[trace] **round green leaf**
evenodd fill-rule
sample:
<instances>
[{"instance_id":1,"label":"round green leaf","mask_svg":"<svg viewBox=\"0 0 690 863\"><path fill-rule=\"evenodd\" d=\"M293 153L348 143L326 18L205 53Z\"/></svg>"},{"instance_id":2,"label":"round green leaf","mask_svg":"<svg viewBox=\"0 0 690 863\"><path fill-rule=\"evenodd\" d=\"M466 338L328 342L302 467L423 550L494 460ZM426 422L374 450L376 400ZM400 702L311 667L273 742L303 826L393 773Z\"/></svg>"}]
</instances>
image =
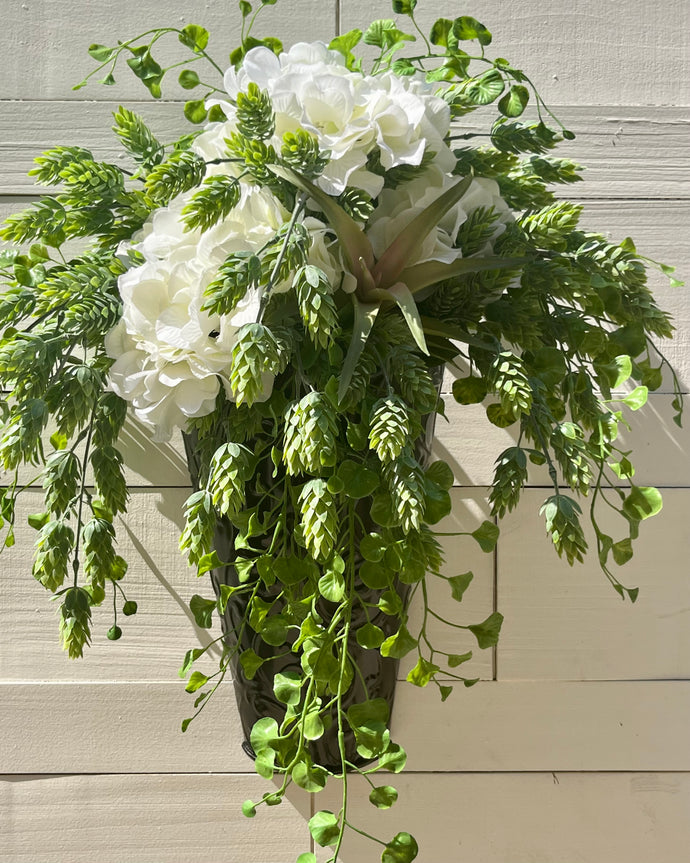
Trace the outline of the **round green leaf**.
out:
<instances>
[{"instance_id":1,"label":"round green leaf","mask_svg":"<svg viewBox=\"0 0 690 863\"><path fill-rule=\"evenodd\" d=\"M274 677L273 690L277 699L283 703L289 705L296 705L300 702L301 696L301 689L303 682L302 675L297 672L288 670L276 673Z\"/></svg>"},{"instance_id":2,"label":"round green leaf","mask_svg":"<svg viewBox=\"0 0 690 863\"><path fill-rule=\"evenodd\" d=\"M383 538L379 533L371 533L366 535L361 539L359 549L362 556L365 560L376 564L382 560L386 550L386 543Z\"/></svg>"},{"instance_id":3,"label":"round green leaf","mask_svg":"<svg viewBox=\"0 0 690 863\"><path fill-rule=\"evenodd\" d=\"M299 855L295 863L317 863L317 858L312 852L306 852Z\"/></svg>"},{"instance_id":4,"label":"round green leaf","mask_svg":"<svg viewBox=\"0 0 690 863\"><path fill-rule=\"evenodd\" d=\"M308 761L301 761L296 764L292 771L292 777L296 784L303 789L311 793L315 793L321 790L325 787L329 773L323 768L317 765L313 765Z\"/></svg>"},{"instance_id":5,"label":"round green leaf","mask_svg":"<svg viewBox=\"0 0 690 863\"><path fill-rule=\"evenodd\" d=\"M181 87L188 90L193 89L201 83L198 74L193 70L189 69L185 69L180 72L178 80Z\"/></svg>"},{"instance_id":6,"label":"round green leaf","mask_svg":"<svg viewBox=\"0 0 690 863\"><path fill-rule=\"evenodd\" d=\"M373 788L369 796L370 802L379 809L388 809L398 800L398 791L393 787L387 785Z\"/></svg>"},{"instance_id":7,"label":"round green leaf","mask_svg":"<svg viewBox=\"0 0 690 863\"><path fill-rule=\"evenodd\" d=\"M454 478L453 472L449 465L444 460L436 460L426 471L426 477L438 485L443 489L447 491L453 486Z\"/></svg>"},{"instance_id":8,"label":"round green leaf","mask_svg":"<svg viewBox=\"0 0 690 863\"><path fill-rule=\"evenodd\" d=\"M476 19L470 16L462 16L454 20L452 28L453 35L460 41L477 40L483 46L489 45L492 40L492 36L489 30L481 23Z\"/></svg>"},{"instance_id":9,"label":"round green leaf","mask_svg":"<svg viewBox=\"0 0 690 863\"><path fill-rule=\"evenodd\" d=\"M372 495L379 485L379 477L375 472L351 460L345 460L338 469L337 476L344 482L344 491L347 496L354 499L360 499Z\"/></svg>"},{"instance_id":10,"label":"round green leaf","mask_svg":"<svg viewBox=\"0 0 690 863\"><path fill-rule=\"evenodd\" d=\"M512 118L520 116L524 112L529 100L529 90L522 85L517 84L511 87L509 92L500 99L498 105L498 109L504 116Z\"/></svg>"},{"instance_id":11,"label":"round green leaf","mask_svg":"<svg viewBox=\"0 0 690 863\"><path fill-rule=\"evenodd\" d=\"M359 645L366 649L374 649L381 646L385 638L385 634L381 628L371 623L367 623L356 631L356 638Z\"/></svg>"},{"instance_id":12,"label":"round green leaf","mask_svg":"<svg viewBox=\"0 0 690 863\"><path fill-rule=\"evenodd\" d=\"M184 114L188 121L195 124L203 123L206 120L207 112L205 105L204 100L190 100L185 103L184 110Z\"/></svg>"},{"instance_id":13,"label":"round green leaf","mask_svg":"<svg viewBox=\"0 0 690 863\"><path fill-rule=\"evenodd\" d=\"M251 800L245 800L242 805L242 811L245 816L250 818L256 816L256 808L254 804Z\"/></svg>"},{"instance_id":14,"label":"round green leaf","mask_svg":"<svg viewBox=\"0 0 690 863\"><path fill-rule=\"evenodd\" d=\"M387 844L381 858L382 863L410 863L417 857L418 851L418 846L414 838L408 833L404 832L400 832Z\"/></svg>"},{"instance_id":15,"label":"round green leaf","mask_svg":"<svg viewBox=\"0 0 690 863\"><path fill-rule=\"evenodd\" d=\"M332 812L325 810L317 812L308 822L310 832L315 842L323 847L333 845L336 841L340 832L338 820Z\"/></svg>"},{"instance_id":16,"label":"round green leaf","mask_svg":"<svg viewBox=\"0 0 690 863\"><path fill-rule=\"evenodd\" d=\"M635 486L623 502L623 512L629 518L635 520L643 520L653 516L660 512L663 505L663 501L661 493L655 487L639 487Z\"/></svg>"},{"instance_id":17,"label":"round green leaf","mask_svg":"<svg viewBox=\"0 0 690 863\"><path fill-rule=\"evenodd\" d=\"M452 387L453 398L460 404L469 404L482 403L488 392L488 388L483 378L471 376L465 378L461 378L454 381Z\"/></svg>"},{"instance_id":18,"label":"round green leaf","mask_svg":"<svg viewBox=\"0 0 690 863\"><path fill-rule=\"evenodd\" d=\"M257 754L264 749L269 748L271 744L279 739L279 730L277 722L273 719L269 717L264 717L256 722L252 728L250 735L250 743L253 750Z\"/></svg>"},{"instance_id":19,"label":"round green leaf","mask_svg":"<svg viewBox=\"0 0 690 863\"><path fill-rule=\"evenodd\" d=\"M481 105L489 104L499 97L503 91L505 86L503 78L500 72L494 68L481 74L472 80L468 85L465 91L468 98L476 104Z\"/></svg>"},{"instance_id":20,"label":"round green leaf","mask_svg":"<svg viewBox=\"0 0 690 863\"><path fill-rule=\"evenodd\" d=\"M339 573L333 570L329 570L318 580L318 586L319 592L326 600L337 603L341 601L345 592L345 582L343 576Z\"/></svg>"}]
</instances>

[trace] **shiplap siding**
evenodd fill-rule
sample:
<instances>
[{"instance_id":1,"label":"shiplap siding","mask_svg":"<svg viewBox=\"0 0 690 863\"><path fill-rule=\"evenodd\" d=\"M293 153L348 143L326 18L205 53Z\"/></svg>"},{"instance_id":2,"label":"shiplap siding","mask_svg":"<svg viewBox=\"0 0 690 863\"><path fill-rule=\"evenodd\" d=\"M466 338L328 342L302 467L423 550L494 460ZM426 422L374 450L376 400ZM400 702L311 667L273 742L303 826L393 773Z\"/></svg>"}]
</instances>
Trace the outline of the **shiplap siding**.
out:
<instances>
[{"instance_id":1,"label":"shiplap siding","mask_svg":"<svg viewBox=\"0 0 690 863\"><path fill-rule=\"evenodd\" d=\"M522 506L505 520L496 554L484 556L469 539L446 539L447 572L474 570L474 585L453 613L458 621L477 622L497 607L507 618L498 649L476 652L468 671L482 682L440 704L436 692L400 685L392 730L409 752L409 770L393 780L401 799L389 813L374 811L358 781L351 782L352 821L385 837L409 828L419 839L421 863L685 863L690 847L690 528L690 432L672 424L669 378L643 409L632 416L623 441L635 450L638 482L664 489L665 511L648 524L621 579L642 589L637 604L621 603L592 560L572 570L553 553L536 512L549 490L544 469L532 469ZM178 728L192 706L175 673L186 650L215 636L197 629L185 605L193 593L208 591L176 552L188 482L180 440L154 446L137 423L129 423L123 440L133 501L120 526L123 553L130 561L129 592L141 609L118 644L106 641L107 613L95 616L94 644L83 662L70 662L58 649L55 610L30 574L32 535L24 516L38 508L39 490L27 492L18 521L17 544L0 561L0 863L288 863L311 847L306 822L315 803L301 793L250 821L240 816L240 802L265 790L244 753L232 692L228 685L184 736ZM690 10L686 0L544 3L521 0L485 0L474 8L420 0L418 17L425 30L437 15L475 14L494 31L498 52L529 72L549 104L578 137L561 154L586 165L585 181L572 190L585 205L582 223L618 241L630 233L648 257L677 265L681 278L690 279L690 167L688 89ZM14 0L3 5L3 74L0 80L0 218L34 200L37 193L26 173L36 152L56 144L86 144L98 158L115 158L109 116L122 102L145 116L164 139L182 131L179 103L146 101L140 84L123 71L116 87L70 88L93 67L84 49L91 42L109 43L152 25L196 21L213 30L211 47L221 57L239 21L234 2L208 0L192 9L183 0L123 0L115 5L75 0ZM493 461L514 439L514 431L488 425L482 406L448 406L448 422L439 419L435 452L454 467L454 510L443 529L472 531L486 516ZM281 31L285 42L325 38L391 12L389 0L282 0L263 14L263 33ZM690 384L690 305L686 288L671 289L661 274L651 273L651 284L676 321L677 339L664 347L686 392ZM377 849L354 836L341 851L342 863L379 860ZM441 628L434 634L440 648L462 652L473 645ZM315 802L321 808L339 808L338 789L328 787ZM446 585L433 586L437 603L448 608Z\"/></svg>"}]
</instances>

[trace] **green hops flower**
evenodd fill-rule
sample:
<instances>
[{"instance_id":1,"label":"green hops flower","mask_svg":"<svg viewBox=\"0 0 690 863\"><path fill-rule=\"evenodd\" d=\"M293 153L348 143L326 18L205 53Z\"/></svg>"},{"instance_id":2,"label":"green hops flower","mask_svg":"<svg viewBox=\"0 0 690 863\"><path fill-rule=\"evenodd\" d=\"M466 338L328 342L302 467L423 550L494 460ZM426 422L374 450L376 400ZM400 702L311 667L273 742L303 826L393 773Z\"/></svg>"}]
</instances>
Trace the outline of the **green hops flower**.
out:
<instances>
[{"instance_id":1,"label":"green hops flower","mask_svg":"<svg viewBox=\"0 0 690 863\"><path fill-rule=\"evenodd\" d=\"M74 532L64 520L51 520L42 527L36 544L37 552L32 571L33 576L47 589L54 592L59 589L68 573L68 564L74 541Z\"/></svg>"},{"instance_id":2,"label":"green hops flower","mask_svg":"<svg viewBox=\"0 0 690 863\"><path fill-rule=\"evenodd\" d=\"M338 430L335 411L330 401L324 393L312 392L296 403L291 404L286 412L283 457L289 474L296 475L303 473L319 475L323 468L335 465L337 460L336 445Z\"/></svg>"},{"instance_id":3,"label":"green hops flower","mask_svg":"<svg viewBox=\"0 0 690 863\"><path fill-rule=\"evenodd\" d=\"M518 447L512 447L505 450L497 459L492 490L489 499L493 514L502 517L508 512L512 511L517 504L524 484L527 479L527 460L524 450Z\"/></svg>"},{"instance_id":4,"label":"green hops flower","mask_svg":"<svg viewBox=\"0 0 690 863\"><path fill-rule=\"evenodd\" d=\"M545 516L546 528L559 555L565 555L568 562L571 566L576 560L582 562L587 549L587 544L580 523L581 508L573 499L561 494L557 494L548 498L541 507L540 514Z\"/></svg>"},{"instance_id":5,"label":"green hops flower","mask_svg":"<svg viewBox=\"0 0 690 863\"><path fill-rule=\"evenodd\" d=\"M201 490L192 494L185 503L185 512L186 524L180 540L180 551L188 550L190 564L197 564L203 555L211 550L216 523L216 515L211 494L208 490Z\"/></svg>"},{"instance_id":6,"label":"green hops flower","mask_svg":"<svg viewBox=\"0 0 690 863\"><path fill-rule=\"evenodd\" d=\"M45 502L46 511L59 516L65 513L76 496L79 481L81 477L81 468L78 457L71 451L56 452L48 459L43 479L43 487L46 491Z\"/></svg>"},{"instance_id":7,"label":"green hops flower","mask_svg":"<svg viewBox=\"0 0 690 863\"><path fill-rule=\"evenodd\" d=\"M298 301L300 313L308 334L313 343L324 348L328 347L332 334L338 325L338 318L337 311L331 288L325 273L317 267L312 265L307 265L299 269L295 275L293 285Z\"/></svg>"},{"instance_id":8,"label":"green hops flower","mask_svg":"<svg viewBox=\"0 0 690 863\"><path fill-rule=\"evenodd\" d=\"M409 442L411 430L412 420L406 404L401 398L395 395L390 395L379 400L373 405L369 433L370 448L376 452L381 462L385 464L397 458Z\"/></svg>"},{"instance_id":9,"label":"green hops flower","mask_svg":"<svg viewBox=\"0 0 690 863\"><path fill-rule=\"evenodd\" d=\"M240 92L237 96L237 110L236 117L237 127L240 134L250 139L261 140L269 138L273 135L275 128L275 119L271 102L268 93L260 89L256 82L249 82L246 92Z\"/></svg>"},{"instance_id":10,"label":"green hops flower","mask_svg":"<svg viewBox=\"0 0 690 863\"><path fill-rule=\"evenodd\" d=\"M582 430L579 426L571 422L565 422L558 425L553 429L550 440L553 451L560 466L564 478L571 488L584 494L588 492L593 478L586 445Z\"/></svg>"},{"instance_id":11,"label":"green hops flower","mask_svg":"<svg viewBox=\"0 0 690 863\"><path fill-rule=\"evenodd\" d=\"M84 569L92 584L103 586L106 579L111 579L115 560L114 542L115 532L112 522L100 517L95 517L85 524L82 532L84 547Z\"/></svg>"},{"instance_id":12,"label":"green hops flower","mask_svg":"<svg viewBox=\"0 0 690 863\"><path fill-rule=\"evenodd\" d=\"M306 130L300 128L295 132L288 132L283 135L283 142L281 150L282 160L297 173L309 180L315 179L323 170L328 163L328 153L322 153L319 147L318 140Z\"/></svg>"},{"instance_id":13,"label":"green hops flower","mask_svg":"<svg viewBox=\"0 0 690 863\"><path fill-rule=\"evenodd\" d=\"M225 218L235 206L239 203L241 191L239 182L236 178L227 176L213 176L205 179L200 190L193 195L191 201L181 210L187 228L191 230L198 228L202 230L207 230L219 221Z\"/></svg>"},{"instance_id":14,"label":"green hops flower","mask_svg":"<svg viewBox=\"0 0 690 863\"><path fill-rule=\"evenodd\" d=\"M251 452L245 447L236 443L227 443L217 449L212 458L208 486L215 507L221 514L230 516L234 515L243 507L245 500L245 482L252 476Z\"/></svg>"},{"instance_id":15,"label":"green hops flower","mask_svg":"<svg viewBox=\"0 0 690 863\"><path fill-rule=\"evenodd\" d=\"M529 413L532 406L533 394L521 360L511 352L502 352L496 358L491 368L490 377L492 390L499 395L503 411L517 418L523 413Z\"/></svg>"},{"instance_id":16,"label":"green hops flower","mask_svg":"<svg viewBox=\"0 0 690 863\"><path fill-rule=\"evenodd\" d=\"M241 327L237 334L237 340L232 353L232 366L230 376L230 381L237 405L244 403L251 405L264 391L264 375L278 373L280 369L280 348L270 329L258 323L250 323Z\"/></svg>"},{"instance_id":17,"label":"green hops flower","mask_svg":"<svg viewBox=\"0 0 690 863\"><path fill-rule=\"evenodd\" d=\"M98 492L105 505L114 515L125 511L129 494L123 470L123 458L120 452L111 445L106 445L93 449L90 459L94 474L94 482Z\"/></svg>"},{"instance_id":18,"label":"green hops flower","mask_svg":"<svg viewBox=\"0 0 690 863\"><path fill-rule=\"evenodd\" d=\"M331 557L337 541L338 527L338 516L335 496L329 491L326 481L322 479L315 479L308 482L302 489L299 499L302 532L308 552L314 559L320 562L325 562Z\"/></svg>"},{"instance_id":19,"label":"green hops flower","mask_svg":"<svg viewBox=\"0 0 690 863\"><path fill-rule=\"evenodd\" d=\"M70 658L78 658L82 657L84 646L88 646L90 642L90 625L91 615L89 594L84 588L72 587L65 592L60 610L60 621L59 626L63 647L67 651Z\"/></svg>"},{"instance_id":20,"label":"green hops flower","mask_svg":"<svg viewBox=\"0 0 690 863\"><path fill-rule=\"evenodd\" d=\"M405 451L397 458L384 466L384 475L392 501L394 510L405 533L420 529L424 515L425 507L424 475L420 465L409 452Z\"/></svg>"}]
</instances>

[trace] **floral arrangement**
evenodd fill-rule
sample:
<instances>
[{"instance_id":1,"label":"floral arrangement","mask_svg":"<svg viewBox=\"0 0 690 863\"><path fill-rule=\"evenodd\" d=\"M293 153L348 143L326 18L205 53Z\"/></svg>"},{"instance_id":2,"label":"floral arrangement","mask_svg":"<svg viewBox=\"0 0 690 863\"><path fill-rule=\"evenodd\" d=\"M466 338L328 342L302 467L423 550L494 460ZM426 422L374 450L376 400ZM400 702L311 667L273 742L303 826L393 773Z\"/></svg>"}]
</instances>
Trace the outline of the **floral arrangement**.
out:
<instances>
[{"instance_id":1,"label":"floral arrangement","mask_svg":"<svg viewBox=\"0 0 690 863\"><path fill-rule=\"evenodd\" d=\"M571 134L549 112L529 78L505 60L486 57L492 33L475 18L438 19L427 37L416 25L414 0L393 0L393 11L409 21L413 34L384 19L325 43L293 45L251 35L258 12L277 1L241 2L242 38L225 73L207 52L209 35L200 25L152 30L112 47L93 44L89 50L110 85L121 57L156 98L167 71L152 56L159 38L172 33L190 53L178 81L203 95L186 103L185 116L198 127L167 146L158 141L140 117L121 107L113 119L130 167L96 161L85 147L56 147L36 159L35 180L58 190L6 221L1 237L16 245L2 253L0 376L6 389L0 459L12 478L0 501L10 546L22 463L38 465L45 493L44 511L29 518L38 533L33 576L59 601L61 641L71 657L80 657L91 638L91 610L113 593L112 641L123 635L118 620L138 610L122 589L128 564L116 552L115 517L126 510L128 493L116 440L129 410L159 442L183 430L196 491L188 498L181 547L200 574L211 573L215 597L194 596L190 605L200 627L210 627L215 612L225 621L219 669L201 671L208 647L189 650L181 672L200 712L228 672L268 689L267 708L247 730L258 773L283 783L243 808L251 818L260 804L279 805L290 782L316 793L334 776L343 783L341 810L316 812L308 824L312 836L336 861L347 828L361 831L348 820L348 770L367 777L372 805L388 809L398 797L394 787L371 776L404 768L405 752L388 731L391 697L369 672L373 655L394 679L397 660L412 652L418 659L406 679L416 686L436 685L444 701L456 683L477 683L459 673L473 651L449 654L434 648L426 631L429 618L446 619L429 605L427 582L444 578L451 598L461 601L473 573L445 575L436 525L451 509L452 468L442 461L429 462L427 439L443 406L439 384L444 363L460 369L451 394L462 405L487 401L487 422L516 429L516 444L498 455L490 502L497 520L517 505L530 463L546 466L554 488L541 509L555 550L573 565L587 550L578 497L587 494L600 566L619 595L635 600L637 591L620 583L613 568L629 560L640 522L662 508L658 490L634 485L632 462L616 443L625 407L635 411L660 384L665 361L654 340L672 336L672 325L646 287L646 260L628 238L618 245L579 226L581 207L557 198L550 186L579 181L577 164L547 154ZM404 831L381 843L383 863L405 863L417 857L416 840ZM496 612L483 622L455 624L484 649L496 645L503 617ZM618 511L623 538L608 536L597 521L600 504ZM466 539L492 552L499 528L489 520ZM463 131L463 116L486 110L485 133ZM407 609L413 595L423 607L420 629L411 632ZM207 60L218 85L204 84L193 66ZM628 379L636 384L627 395L615 394ZM368 45L369 65L355 52ZM683 405L676 385L677 422ZM297 863L316 863L309 851Z\"/></svg>"}]
</instances>

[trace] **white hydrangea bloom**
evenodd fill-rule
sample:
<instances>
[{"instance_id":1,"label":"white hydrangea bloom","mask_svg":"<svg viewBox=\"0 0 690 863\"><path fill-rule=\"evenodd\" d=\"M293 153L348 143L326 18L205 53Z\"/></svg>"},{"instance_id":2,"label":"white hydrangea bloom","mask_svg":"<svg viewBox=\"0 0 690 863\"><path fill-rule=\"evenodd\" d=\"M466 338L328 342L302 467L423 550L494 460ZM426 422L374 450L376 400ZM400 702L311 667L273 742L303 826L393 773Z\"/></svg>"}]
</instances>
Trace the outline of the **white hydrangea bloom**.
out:
<instances>
[{"instance_id":1,"label":"white hydrangea bloom","mask_svg":"<svg viewBox=\"0 0 690 863\"><path fill-rule=\"evenodd\" d=\"M317 183L329 194L338 195L348 187L357 187L376 197L383 187L383 178L366 168L369 155L378 147L382 165L387 169L400 165L419 165L426 150L436 153L436 162L443 170L451 170L455 159L443 139L450 127L450 112L446 103L432 93L432 88L419 78L401 78L388 71L374 77L347 70L343 55L318 42L297 44L278 57L266 47L257 47L248 52L240 68L227 70L224 81L226 90L233 100L253 82L268 93L275 112L276 128L272 143L279 152L283 135L301 127L316 136L322 150L330 152L330 160ZM196 140L207 159L218 157L225 138L235 128L235 110L231 102L213 99L209 104L219 104L229 119Z\"/></svg>"},{"instance_id":2,"label":"white hydrangea bloom","mask_svg":"<svg viewBox=\"0 0 690 863\"><path fill-rule=\"evenodd\" d=\"M459 182L459 178L443 172L436 166L432 166L421 175L395 189L384 189L379 198L379 205L370 218L367 233L377 259L409 223L446 190ZM452 207L425 239L417 255L408 262L409 266L433 260L450 263L462 256L461 250L455 247L459 229L473 211L479 208L493 208L498 215L493 235L481 252L491 252L491 242L504 230L506 221L512 218L509 208L501 196L498 185L493 179L475 177L459 203Z\"/></svg>"}]
</instances>

